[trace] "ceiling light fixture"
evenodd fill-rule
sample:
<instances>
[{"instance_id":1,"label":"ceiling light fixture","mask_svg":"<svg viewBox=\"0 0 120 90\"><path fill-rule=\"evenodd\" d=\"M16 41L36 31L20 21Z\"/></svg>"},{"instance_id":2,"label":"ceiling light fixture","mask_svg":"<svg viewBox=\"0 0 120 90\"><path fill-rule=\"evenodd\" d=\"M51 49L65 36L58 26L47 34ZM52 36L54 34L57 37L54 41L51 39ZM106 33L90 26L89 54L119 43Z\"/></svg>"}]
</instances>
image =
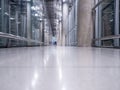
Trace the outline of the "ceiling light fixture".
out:
<instances>
[{"instance_id":1,"label":"ceiling light fixture","mask_svg":"<svg viewBox=\"0 0 120 90\"><path fill-rule=\"evenodd\" d=\"M67 3L68 3L68 0L63 0L62 2L64 3L62 4Z\"/></svg>"},{"instance_id":2,"label":"ceiling light fixture","mask_svg":"<svg viewBox=\"0 0 120 90\"><path fill-rule=\"evenodd\" d=\"M63 2L66 2L66 0L63 0Z\"/></svg>"}]
</instances>

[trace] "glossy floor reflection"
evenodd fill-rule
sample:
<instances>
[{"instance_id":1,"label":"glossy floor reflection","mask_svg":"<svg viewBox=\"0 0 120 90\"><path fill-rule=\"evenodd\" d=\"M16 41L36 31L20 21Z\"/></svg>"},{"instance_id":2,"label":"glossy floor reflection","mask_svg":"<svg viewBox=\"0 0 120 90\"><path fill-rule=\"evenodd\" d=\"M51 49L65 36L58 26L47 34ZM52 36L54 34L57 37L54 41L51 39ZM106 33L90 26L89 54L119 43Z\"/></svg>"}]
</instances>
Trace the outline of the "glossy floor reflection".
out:
<instances>
[{"instance_id":1,"label":"glossy floor reflection","mask_svg":"<svg viewBox=\"0 0 120 90\"><path fill-rule=\"evenodd\" d=\"M30 47L28 48L18 48L0 49L0 90L120 90L120 50L118 49L113 49L101 48L103 49L97 48L89 48L69 47Z\"/></svg>"}]
</instances>

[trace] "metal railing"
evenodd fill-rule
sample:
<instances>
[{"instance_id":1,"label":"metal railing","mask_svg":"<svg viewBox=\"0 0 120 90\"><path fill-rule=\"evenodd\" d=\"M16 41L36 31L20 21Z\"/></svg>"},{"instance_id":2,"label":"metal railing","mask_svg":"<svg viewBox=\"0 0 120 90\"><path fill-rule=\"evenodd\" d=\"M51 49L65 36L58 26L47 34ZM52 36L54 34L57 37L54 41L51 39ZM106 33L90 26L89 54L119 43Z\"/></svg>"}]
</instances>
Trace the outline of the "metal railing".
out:
<instances>
[{"instance_id":1,"label":"metal railing","mask_svg":"<svg viewBox=\"0 0 120 90\"><path fill-rule=\"evenodd\" d=\"M0 37L5 38L16 40L24 41L33 43L42 44L42 42L36 40L24 38L25 37L18 36L11 34L0 32Z\"/></svg>"},{"instance_id":2,"label":"metal railing","mask_svg":"<svg viewBox=\"0 0 120 90\"><path fill-rule=\"evenodd\" d=\"M101 38L95 39L94 40L94 41L105 40L116 39L120 39L120 35L113 35L109 36L106 36Z\"/></svg>"}]
</instances>

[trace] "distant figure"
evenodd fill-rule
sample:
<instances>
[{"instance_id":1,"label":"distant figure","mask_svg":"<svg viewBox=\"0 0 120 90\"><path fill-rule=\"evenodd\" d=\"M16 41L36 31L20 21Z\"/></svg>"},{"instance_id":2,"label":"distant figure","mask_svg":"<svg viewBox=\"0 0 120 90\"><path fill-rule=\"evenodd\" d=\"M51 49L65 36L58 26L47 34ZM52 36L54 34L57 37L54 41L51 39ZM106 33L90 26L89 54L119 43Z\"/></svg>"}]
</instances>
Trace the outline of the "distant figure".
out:
<instances>
[{"instance_id":1,"label":"distant figure","mask_svg":"<svg viewBox=\"0 0 120 90\"><path fill-rule=\"evenodd\" d=\"M53 45L57 45L57 41L55 36L53 36L52 39L52 43Z\"/></svg>"},{"instance_id":2,"label":"distant figure","mask_svg":"<svg viewBox=\"0 0 120 90\"><path fill-rule=\"evenodd\" d=\"M55 40L54 45L57 45L57 42Z\"/></svg>"}]
</instances>

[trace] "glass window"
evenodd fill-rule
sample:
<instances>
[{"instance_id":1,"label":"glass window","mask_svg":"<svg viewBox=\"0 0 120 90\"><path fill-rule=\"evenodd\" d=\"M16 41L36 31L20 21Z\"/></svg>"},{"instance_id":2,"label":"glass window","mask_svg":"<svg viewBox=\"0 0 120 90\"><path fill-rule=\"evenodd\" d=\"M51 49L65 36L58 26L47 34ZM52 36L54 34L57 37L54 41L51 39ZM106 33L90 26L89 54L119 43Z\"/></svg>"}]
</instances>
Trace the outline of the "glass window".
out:
<instances>
[{"instance_id":1,"label":"glass window","mask_svg":"<svg viewBox=\"0 0 120 90\"><path fill-rule=\"evenodd\" d=\"M114 1L112 0L113 1L104 2L102 10L102 28L103 26L102 30L103 28L102 32L102 36L107 36L114 35L114 29L115 17L114 19L115 15L115 11L114 7L115 9L114 5Z\"/></svg>"},{"instance_id":2,"label":"glass window","mask_svg":"<svg viewBox=\"0 0 120 90\"><path fill-rule=\"evenodd\" d=\"M102 37L111 36L109 35L114 35L115 21L115 17L114 19L115 15L115 5L114 0L105 0L102 5ZM112 40L106 40L102 42L103 46L113 46L114 44L114 40L110 39Z\"/></svg>"},{"instance_id":3,"label":"glass window","mask_svg":"<svg viewBox=\"0 0 120 90\"><path fill-rule=\"evenodd\" d=\"M4 25L3 23L4 27L4 31L3 32L9 33L9 0L5 0L4 5L5 3L4 8Z\"/></svg>"}]
</instances>

